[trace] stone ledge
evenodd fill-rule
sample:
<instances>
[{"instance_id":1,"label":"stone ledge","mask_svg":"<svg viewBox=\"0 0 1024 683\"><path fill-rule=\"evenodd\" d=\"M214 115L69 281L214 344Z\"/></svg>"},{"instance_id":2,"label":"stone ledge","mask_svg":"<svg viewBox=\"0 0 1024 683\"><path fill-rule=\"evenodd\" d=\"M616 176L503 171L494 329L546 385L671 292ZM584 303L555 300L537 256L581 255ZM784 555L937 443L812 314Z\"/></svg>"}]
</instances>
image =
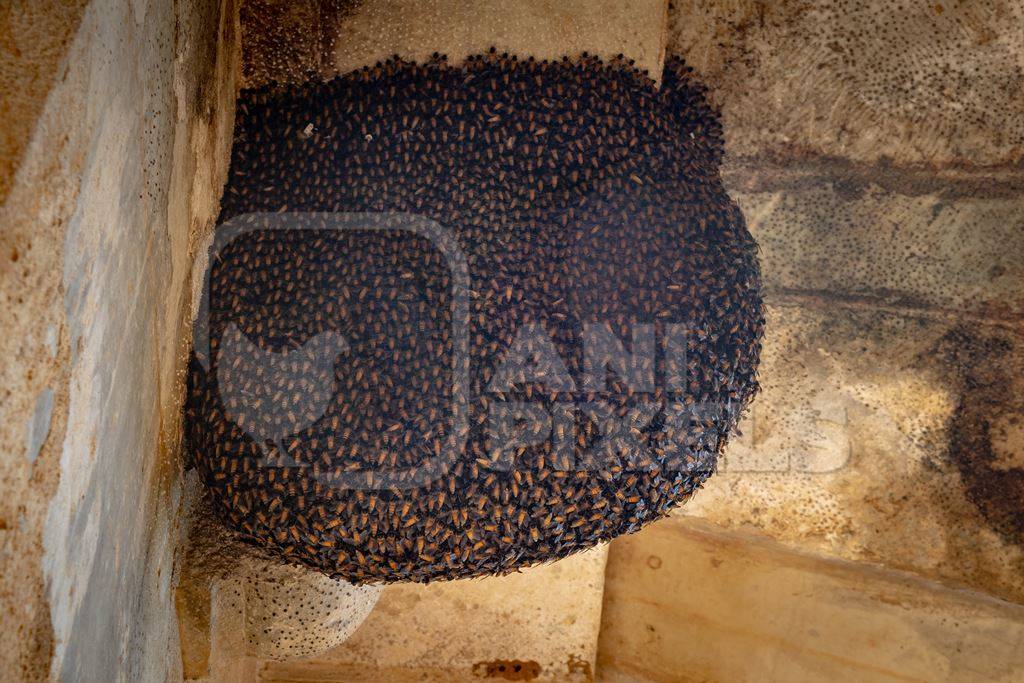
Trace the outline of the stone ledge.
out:
<instances>
[{"instance_id":1,"label":"stone ledge","mask_svg":"<svg viewBox=\"0 0 1024 683\"><path fill-rule=\"evenodd\" d=\"M769 298L768 325L759 375L763 390L739 426L743 434L731 441L718 471L677 515L700 517L731 530L750 529L806 551L855 561L868 561L984 591L1009 600L1024 601L1024 528L1019 523L1024 501L1020 460L1024 455L1020 431L1013 428L1024 419L1024 332L871 310L774 305Z\"/></svg>"},{"instance_id":2,"label":"stone ledge","mask_svg":"<svg viewBox=\"0 0 1024 683\"><path fill-rule=\"evenodd\" d=\"M930 311L940 317L957 316L1011 326L1024 319L1024 265L1018 255L1024 254L1024 195L1010 192L1023 178L1014 175L1004 179L1001 191L981 196L956 195L937 180L904 178L904 183L917 186L907 190L897 181L886 181L861 175L853 179L828 173L821 175L798 166L784 178L773 177L770 171L754 169L743 171L746 181L733 171L726 175L730 193L740 206L761 249L762 276L768 296L819 298L860 306L904 309L910 312ZM985 184L977 178L967 181L973 185Z\"/></svg>"},{"instance_id":3,"label":"stone ledge","mask_svg":"<svg viewBox=\"0 0 1024 683\"><path fill-rule=\"evenodd\" d=\"M749 534L728 533L705 523L676 518L611 543L598 663L598 679L611 683L649 681L848 681L941 680L972 681L1014 680L1019 673L1020 653L1024 647L1024 608L969 591L956 590L906 574L865 565L812 557Z\"/></svg>"}]
</instances>

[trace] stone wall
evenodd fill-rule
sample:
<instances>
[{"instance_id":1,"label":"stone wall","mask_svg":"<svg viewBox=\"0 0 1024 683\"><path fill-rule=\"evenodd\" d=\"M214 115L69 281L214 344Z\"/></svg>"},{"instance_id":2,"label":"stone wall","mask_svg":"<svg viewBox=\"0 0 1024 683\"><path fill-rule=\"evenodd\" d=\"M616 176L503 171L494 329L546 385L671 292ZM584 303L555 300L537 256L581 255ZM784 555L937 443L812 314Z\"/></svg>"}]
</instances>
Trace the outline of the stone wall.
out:
<instances>
[{"instance_id":1,"label":"stone wall","mask_svg":"<svg viewBox=\"0 0 1024 683\"><path fill-rule=\"evenodd\" d=\"M100 680L162 680L180 677L180 658L171 592L179 530L179 451L181 382L189 306L188 281L194 244L210 228L226 172L235 93L236 18L232 1L132 2L95 1L87 3L10 3L3 8L3 52L5 132L3 205L0 209L3 289L0 316L4 395L0 408L5 457L0 462L0 519L3 628L0 669L25 679Z\"/></svg>"},{"instance_id":2,"label":"stone wall","mask_svg":"<svg viewBox=\"0 0 1024 683\"><path fill-rule=\"evenodd\" d=\"M769 316L761 378L764 390L741 428L745 434L729 451L722 470L684 511L729 528L760 531L795 547L845 559L871 561L1024 602L1024 439L1018 426L1024 418L1020 384L1024 375L1024 82L1024 32L1010 29L1024 20L1024 3L1014 0L991 3L895 3L859 0L808 4L798 2L674 3L668 49L684 55L707 80L723 113L727 152L725 180L760 245Z\"/></svg>"}]
</instances>

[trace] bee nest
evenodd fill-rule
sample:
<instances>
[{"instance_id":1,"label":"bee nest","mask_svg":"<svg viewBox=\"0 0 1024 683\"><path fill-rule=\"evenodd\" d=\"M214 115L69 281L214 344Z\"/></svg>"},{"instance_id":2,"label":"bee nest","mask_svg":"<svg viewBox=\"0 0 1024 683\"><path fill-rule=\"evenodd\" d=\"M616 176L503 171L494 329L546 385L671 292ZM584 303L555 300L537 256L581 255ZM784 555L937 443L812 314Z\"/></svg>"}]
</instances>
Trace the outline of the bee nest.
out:
<instances>
[{"instance_id":1,"label":"bee nest","mask_svg":"<svg viewBox=\"0 0 1024 683\"><path fill-rule=\"evenodd\" d=\"M764 321L755 244L721 182L722 129L702 87L680 59L668 59L660 88L622 59L606 63L590 56L546 62L490 53L453 66L440 56L423 65L395 59L321 83L246 91L239 98L230 178L222 200L221 224L245 226L211 256L204 344L197 344L190 366L185 423L188 448L221 518L242 537L289 560L353 582L423 581L500 573L561 557L644 526L686 499L712 474L727 437L754 393ZM408 229L420 219L435 231Z\"/></svg>"}]
</instances>

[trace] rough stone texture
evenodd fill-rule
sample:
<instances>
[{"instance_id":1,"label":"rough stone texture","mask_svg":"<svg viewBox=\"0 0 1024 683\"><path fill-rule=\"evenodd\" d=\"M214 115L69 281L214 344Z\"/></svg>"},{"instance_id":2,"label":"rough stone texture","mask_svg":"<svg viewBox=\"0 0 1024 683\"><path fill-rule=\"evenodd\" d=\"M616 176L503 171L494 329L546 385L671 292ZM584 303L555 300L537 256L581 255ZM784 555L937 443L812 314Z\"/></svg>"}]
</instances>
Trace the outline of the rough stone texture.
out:
<instances>
[{"instance_id":1,"label":"rough stone texture","mask_svg":"<svg viewBox=\"0 0 1024 683\"><path fill-rule=\"evenodd\" d=\"M292 83L307 80L315 73L325 79L398 55L410 61L426 61L435 52L446 53L454 64L467 56L486 52L491 46L541 59L577 55L585 50L609 60L620 53L637 61L637 66L660 78L667 32L667 0L562 0L556 3L540 0L508 2L497 0L469 3L458 0L388 0L364 3L357 0L250 0L242 9L244 87L255 87L269 83Z\"/></svg>"},{"instance_id":2,"label":"rough stone texture","mask_svg":"<svg viewBox=\"0 0 1024 683\"><path fill-rule=\"evenodd\" d=\"M601 598L607 546L601 546L551 564L534 567L506 576L432 583L387 585L374 611L350 639L321 657L300 663L264 664L261 670L261 681L311 680L356 682L413 680L472 681L487 675L499 678L503 664L510 678L515 670L535 672L537 681L586 681L593 671L601 610Z\"/></svg>"},{"instance_id":3,"label":"rough stone texture","mask_svg":"<svg viewBox=\"0 0 1024 683\"><path fill-rule=\"evenodd\" d=\"M979 446L983 443L1001 443L995 424L986 427L985 418L1010 426L1024 416L1024 335L994 326L965 325L929 317L801 300L770 305L761 372L762 393L741 426L745 436L728 447L722 470L680 513L704 518L730 530L754 529L800 548L847 559L870 561L977 588L1008 599L1024 602L1024 533L1018 517L1024 492L1013 446L1004 438L1005 463Z\"/></svg>"},{"instance_id":4,"label":"rough stone texture","mask_svg":"<svg viewBox=\"0 0 1024 683\"><path fill-rule=\"evenodd\" d=\"M1016 193L1007 190L1002 196L987 196L983 187L964 197L943 196L942 190L921 188L920 192L873 183L858 186L848 174L818 173L794 180L789 187L750 192L733 185L731 195L739 203L760 246L766 289L769 295L834 293L867 304L918 310L927 309L1008 324L1024 316L1024 199L1024 182ZM729 178L739 182L739 173Z\"/></svg>"},{"instance_id":5,"label":"rough stone texture","mask_svg":"<svg viewBox=\"0 0 1024 683\"><path fill-rule=\"evenodd\" d=\"M1024 32L1016 29L1024 23L1024 4L1017 0L996 0L984 3L947 1L902 3L889 0L807 0L687 2L676 0L670 10L669 52L683 55L708 82L722 106L730 153L745 157L780 156L787 159L809 153L860 161L892 160L901 163L995 165L1020 162L1024 154Z\"/></svg>"},{"instance_id":6,"label":"rough stone texture","mask_svg":"<svg viewBox=\"0 0 1024 683\"><path fill-rule=\"evenodd\" d=\"M70 0L63 2L37 2L33 0L11 0L0 5L0 80L4 85L0 97L0 164L0 204L6 198L38 117L42 111L48 94L61 67L86 5L86 0Z\"/></svg>"},{"instance_id":7,"label":"rough stone texture","mask_svg":"<svg viewBox=\"0 0 1024 683\"><path fill-rule=\"evenodd\" d=\"M673 680L672 667L688 661L693 679L759 680L767 670L786 680L890 680L893 673L923 679L1012 680L1021 665L1019 631L1024 615L1000 605L992 615L986 597L934 587L903 598L877 586L863 564L842 567L843 582L835 583L836 563L803 572L792 589L785 576L758 564L739 573L714 571L726 555L761 553L748 531L768 536L799 552L881 565L1024 602L1024 446L1020 426L1024 420L1024 279L1018 256L1024 252L1024 175L1020 170L1022 33L1009 30L1006 16L1021 15L1022 3L908 5L846 3L847 16L824 2L805 14L802 3L738 3L676 6L671 44L710 81L723 108L727 153L724 178L760 245L769 315L760 375L762 389L718 473L681 514L701 517L736 536L702 536L705 559L668 525L612 544L598 670L612 680ZM694 603L635 613L624 605L673 589L656 581L710 572L712 584L691 587ZM863 20L882 13L900 37ZM648 555L663 561L658 574L649 576ZM695 622L704 625L699 635L678 626ZM887 647L891 642L910 643L902 653ZM968 661L957 652L979 652Z\"/></svg>"},{"instance_id":8,"label":"rough stone texture","mask_svg":"<svg viewBox=\"0 0 1024 683\"><path fill-rule=\"evenodd\" d=\"M436 51L447 55L455 64L468 55L484 53L491 47L541 59L559 59L566 54L572 56L586 51L608 60L620 53L635 61L638 68L660 79L667 25L666 0L561 0L557 3L540 0L513 2L490 0L467 3L460 0L385 0L381 2L367 2L352 13L339 17L332 27L343 40L337 40L332 67L335 73L345 73L396 54L413 61L425 61Z\"/></svg>"},{"instance_id":9,"label":"rough stone texture","mask_svg":"<svg viewBox=\"0 0 1024 683\"><path fill-rule=\"evenodd\" d=\"M807 656L802 643L855 643L877 663L890 662L894 648L910 643L915 656L905 670L927 679L985 674L1013 676L997 667L1020 659L1019 614L976 595L804 558L771 548L745 571L717 574L712 561L763 552L741 532L747 526L800 549L902 567L1020 600L1021 552L1014 539L1014 487L1024 469L1020 406L1019 230L1011 225L1021 193L1021 133L1022 3L815 3L738 1L676 4L670 48L697 66L723 106L728 150L726 179L763 243L772 308L764 381L746 443L736 444L726 467L692 503L739 536L669 537L659 573L609 584L608 601L667 592L657 581L706 579L699 589L676 586L672 597L695 599L688 618L670 617L675 630L650 632L636 610L606 613L649 662L688 660L742 681L734 648L752 648L750 681L776 666L827 661L836 651ZM122 6L95 0L87 11L72 4L9 3L1 16L4 132L0 177L12 178L0 215L0 351L21 362L1 365L0 423L5 449L0 465L1 671L43 678L51 661L52 627L39 565L46 506L57 485L63 447L67 463L96 458L65 485L112 492L75 519L67 571L53 589L61 667L97 637L103 662L78 660L102 680L120 665L128 676L143 660L159 670L172 635L164 608L155 619L140 612L170 568L162 530L173 513L145 455L168 462L171 446L154 456L156 434L172 428L175 388L171 359L181 310L161 297L176 288L194 236L205 207L216 195L222 133L186 104L211 100L221 121L223 91L207 87L210 43L198 38L198 27L219 24L191 2L178 3L180 46L172 48L173 5L149 1ZM293 681L337 674L337 680L360 680L456 679L450 671L386 669L316 660L310 676L293 665L267 665L264 676ZM68 222L84 240L71 241L67 271L90 267L98 275L73 328L66 319L62 283ZM230 585L213 596L214 651L245 651ZM67 430L69 403L88 407L92 386L103 417L93 451L81 420ZM255 660L241 655L213 661L213 680L254 680ZM152 170L148 160L167 157L171 110L176 133L171 181ZM620 575L614 549L672 532L668 522L613 544L611 578ZM550 583L538 603L588 600L601 589L577 595ZM135 353L159 387L120 393L139 379L129 372ZM115 426L141 430L137 446L111 451ZM131 291L136 308L107 308L111 292ZM727 631L712 616L726 613L747 631ZM534 32L556 47L564 35L550 27ZM761 474L744 470L781 463L793 472ZM139 83L152 78L151 117ZM789 640L774 630L812 622ZM36 407L53 396L49 425ZM440 39L422 49L458 51ZM631 24L597 9L601 22ZM32 40L10 42L28 24ZM771 564L775 584L756 578ZM135 216L117 209L144 200ZM142 156L144 131L157 142ZM176 187L156 200L146 191ZM175 80L164 69L176 53ZM174 199L192 192L194 208ZM376 18L343 20L372 27ZM118 665L116 649L131 653ZM85 226L82 215L103 216Z\"/></svg>"},{"instance_id":10,"label":"rough stone texture","mask_svg":"<svg viewBox=\"0 0 1024 683\"><path fill-rule=\"evenodd\" d=\"M1024 647L1024 608L968 591L955 590L906 574L809 556L749 536L723 533L706 524L675 518L614 542L608 566L599 658L599 680L618 683L686 681L825 681L866 683L877 681L1019 681L1021 652Z\"/></svg>"},{"instance_id":11,"label":"rough stone texture","mask_svg":"<svg viewBox=\"0 0 1024 683\"><path fill-rule=\"evenodd\" d=\"M734 530L752 528L801 550L885 564L1019 601L1024 599L1024 536L1019 511L1024 505L1020 391L1024 321L1024 175L1021 171L1024 99L1024 32L1009 29L1020 24L1024 2L895 4L879 2L741 2L674 3L669 51L678 51L708 80L723 111L727 153L723 176L761 247L762 271L770 313L760 377L764 389L742 427L745 437L732 443L721 471L685 510Z\"/></svg>"},{"instance_id":12,"label":"rough stone texture","mask_svg":"<svg viewBox=\"0 0 1024 683\"><path fill-rule=\"evenodd\" d=\"M0 352L18 363L4 363L0 422L5 449L0 472L4 628L0 669L24 679L109 680L174 678L180 667L170 598L177 505L175 480L183 332L190 247L200 228L208 229L226 168L234 94L232 53L234 12L229 2L120 3L97 0L79 10L73 2L49 9L5 8L5 57L15 89L22 80L31 85L4 102L14 101L13 140L22 145L0 214L0 251L3 255ZM31 17L40 17L34 46Z\"/></svg>"},{"instance_id":13,"label":"rough stone texture","mask_svg":"<svg viewBox=\"0 0 1024 683\"><path fill-rule=\"evenodd\" d=\"M746 435L730 445L722 471L682 513L701 516L732 529L752 528L805 550L911 570L1018 601L1024 600L1024 527L1018 513L1024 503L1023 444L1016 429L1024 412L1019 389L1024 368L1024 275L1018 254L1024 253L1024 176L1011 170L960 169L931 172L890 165L869 166L821 158L789 165L733 157L724 178L759 243L769 316L760 375L763 390L741 428Z\"/></svg>"}]
</instances>

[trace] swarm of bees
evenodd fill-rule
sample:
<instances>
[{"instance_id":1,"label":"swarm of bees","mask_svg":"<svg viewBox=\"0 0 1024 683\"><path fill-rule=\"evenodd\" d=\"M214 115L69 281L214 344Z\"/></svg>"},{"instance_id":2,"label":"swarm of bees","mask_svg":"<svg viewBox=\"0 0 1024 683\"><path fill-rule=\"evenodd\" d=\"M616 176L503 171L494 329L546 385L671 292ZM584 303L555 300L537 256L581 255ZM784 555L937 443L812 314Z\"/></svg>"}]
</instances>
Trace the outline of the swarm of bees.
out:
<instances>
[{"instance_id":1,"label":"swarm of bees","mask_svg":"<svg viewBox=\"0 0 1024 683\"><path fill-rule=\"evenodd\" d=\"M421 65L396 58L322 83L246 91L239 98L231 169L220 220L249 226L212 256L209 279L209 349L196 347L190 366L185 419L189 455L208 488L217 515L243 538L336 578L357 582L425 581L502 573L561 557L642 527L685 500L711 475L729 434L754 393L764 323L755 243L719 179L723 131L704 89L680 59L668 59L660 87L625 59L540 61L491 52L454 65L441 55ZM422 216L451 236L465 268L456 273L450 252L428 234L406 229L396 216ZM384 216L376 230L334 230L331 215ZM269 229L285 215L290 229Z\"/></svg>"}]
</instances>

